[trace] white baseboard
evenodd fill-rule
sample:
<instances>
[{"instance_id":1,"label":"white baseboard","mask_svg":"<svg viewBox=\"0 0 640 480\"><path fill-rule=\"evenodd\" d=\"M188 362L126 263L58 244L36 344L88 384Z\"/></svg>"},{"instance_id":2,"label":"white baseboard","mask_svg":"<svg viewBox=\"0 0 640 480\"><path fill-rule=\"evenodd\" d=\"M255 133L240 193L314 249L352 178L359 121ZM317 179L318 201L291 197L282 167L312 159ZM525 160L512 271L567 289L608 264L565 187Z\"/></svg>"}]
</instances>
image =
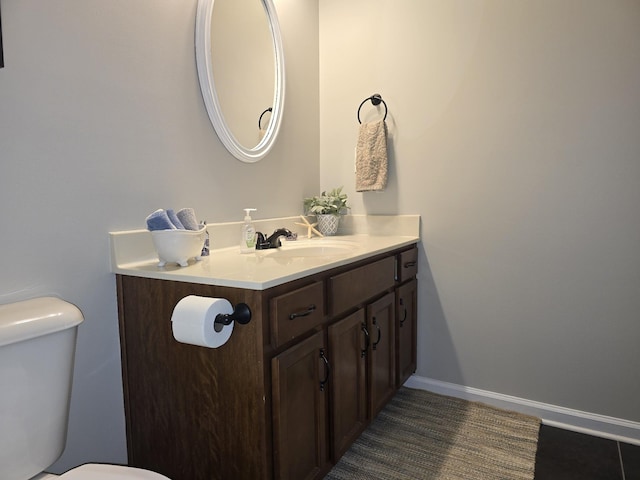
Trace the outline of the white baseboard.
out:
<instances>
[{"instance_id":1,"label":"white baseboard","mask_svg":"<svg viewBox=\"0 0 640 480\"><path fill-rule=\"evenodd\" d=\"M507 409L541 418L544 424L582 433L611 439L640 446L640 423L608 416L585 412L521 398L478 389L413 375L405 382L406 387L430 391L434 393L450 396L472 401L479 401L497 407Z\"/></svg>"}]
</instances>

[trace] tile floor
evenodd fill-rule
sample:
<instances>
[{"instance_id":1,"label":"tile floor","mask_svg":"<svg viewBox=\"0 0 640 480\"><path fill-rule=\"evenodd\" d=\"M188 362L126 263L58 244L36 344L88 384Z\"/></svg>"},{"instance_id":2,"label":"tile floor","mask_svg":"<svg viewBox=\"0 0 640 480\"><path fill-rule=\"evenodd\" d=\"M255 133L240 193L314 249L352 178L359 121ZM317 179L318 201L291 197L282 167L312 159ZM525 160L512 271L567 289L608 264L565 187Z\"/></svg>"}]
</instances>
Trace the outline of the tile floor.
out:
<instances>
[{"instance_id":1,"label":"tile floor","mask_svg":"<svg viewBox=\"0 0 640 480\"><path fill-rule=\"evenodd\" d=\"M640 480L640 446L632 445L543 425L542 425L539 437L535 471L535 480Z\"/></svg>"}]
</instances>

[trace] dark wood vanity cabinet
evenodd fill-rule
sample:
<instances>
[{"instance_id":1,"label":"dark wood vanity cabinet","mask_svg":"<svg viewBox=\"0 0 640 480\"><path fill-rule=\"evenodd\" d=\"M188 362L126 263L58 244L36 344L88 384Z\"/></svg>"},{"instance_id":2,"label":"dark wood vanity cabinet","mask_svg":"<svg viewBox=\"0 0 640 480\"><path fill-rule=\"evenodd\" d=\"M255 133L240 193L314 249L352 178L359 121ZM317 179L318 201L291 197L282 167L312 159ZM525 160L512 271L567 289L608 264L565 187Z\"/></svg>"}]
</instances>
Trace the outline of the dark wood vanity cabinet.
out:
<instances>
[{"instance_id":1,"label":"dark wood vanity cabinet","mask_svg":"<svg viewBox=\"0 0 640 480\"><path fill-rule=\"evenodd\" d=\"M322 479L415 368L417 249L414 245L272 288L258 291L117 275L129 464L163 473L173 480L305 480ZM171 314L177 302L188 294L227 298L232 304L247 303L252 311L252 321L246 325L235 325L231 340L216 350L175 342L171 332Z\"/></svg>"}]
</instances>

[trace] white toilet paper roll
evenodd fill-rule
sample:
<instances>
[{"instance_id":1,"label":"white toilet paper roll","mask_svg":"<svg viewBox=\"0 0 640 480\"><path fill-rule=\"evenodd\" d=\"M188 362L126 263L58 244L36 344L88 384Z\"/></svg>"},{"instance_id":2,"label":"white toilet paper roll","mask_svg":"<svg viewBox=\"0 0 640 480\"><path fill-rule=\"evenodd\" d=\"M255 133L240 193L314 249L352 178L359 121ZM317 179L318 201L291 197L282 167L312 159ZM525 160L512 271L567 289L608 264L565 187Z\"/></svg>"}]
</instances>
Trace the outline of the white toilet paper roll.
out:
<instances>
[{"instance_id":1,"label":"white toilet paper roll","mask_svg":"<svg viewBox=\"0 0 640 480\"><path fill-rule=\"evenodd\" d=\"M182 298L176 305L172 315L172 329L174 337L179 342L212 348L217 348L225 344L229 339L233 330L233 322L227 326L217 325L218 331L214 328L215 317L219 314L228 314L233 313L233 307L228 300L220 298L203 297L192 295Z\"/></svg>"}]
</instances>

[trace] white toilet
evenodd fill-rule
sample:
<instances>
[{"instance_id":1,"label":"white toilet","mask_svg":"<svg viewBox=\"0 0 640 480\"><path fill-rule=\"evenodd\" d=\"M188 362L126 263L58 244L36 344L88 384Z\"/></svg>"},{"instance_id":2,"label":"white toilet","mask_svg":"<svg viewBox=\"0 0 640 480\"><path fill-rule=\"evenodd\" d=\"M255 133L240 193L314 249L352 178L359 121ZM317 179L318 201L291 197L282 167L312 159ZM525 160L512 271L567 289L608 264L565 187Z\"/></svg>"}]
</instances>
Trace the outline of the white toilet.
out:
<instances>
[{"instance_id":1,"label":"white toilet","mask_svg":"<svg viewBox=\"0 0 640 480\"><path fill-rule=\"evenodd\" d=\"M167 480L165 476L153 472L129 467L99 464L86 464L73 469L59 476L43 473L61 454L65 446L77 328L84 318L79 309L73 305L54 297L43 297L0 306L0 479L7 480Z\"/></svg>"}]
</instances>

